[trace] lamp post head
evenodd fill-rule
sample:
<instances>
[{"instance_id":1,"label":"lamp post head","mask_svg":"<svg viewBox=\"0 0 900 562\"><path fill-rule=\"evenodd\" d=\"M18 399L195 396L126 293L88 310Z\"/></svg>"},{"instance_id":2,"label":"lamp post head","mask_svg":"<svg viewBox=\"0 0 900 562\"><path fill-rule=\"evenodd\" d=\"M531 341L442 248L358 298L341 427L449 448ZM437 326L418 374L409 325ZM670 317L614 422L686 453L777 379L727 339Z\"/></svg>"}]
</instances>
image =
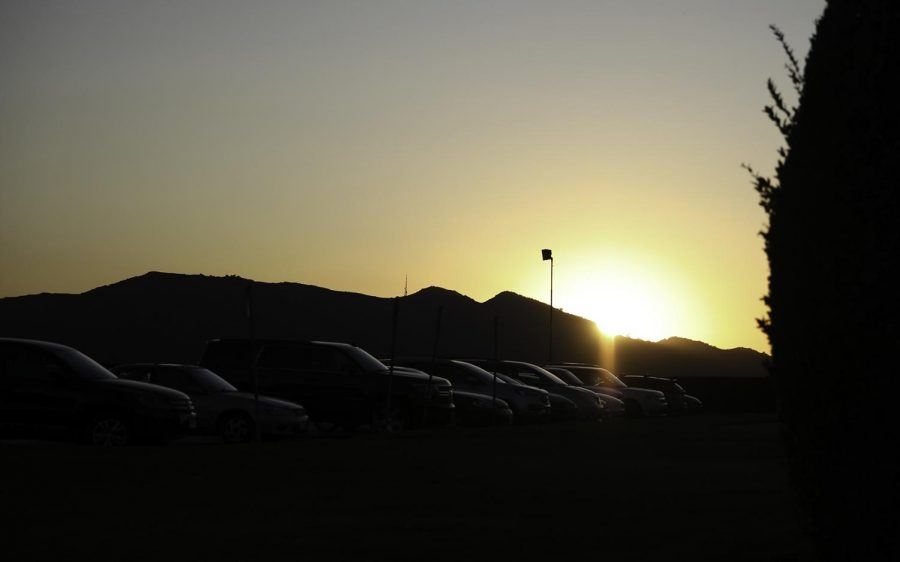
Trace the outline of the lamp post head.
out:
<instances>
[{"instance_id":1,"label":"lamp post head","mask_svg":"<svg viewBox=\"0 0 900 562\"><path fill-rule=\"evenodd\" d=\"M544 261L553 259L552 254L552 250L550 249L543 249L541 250L542 254L542 258Z\"/></svg>"}]
</instances>

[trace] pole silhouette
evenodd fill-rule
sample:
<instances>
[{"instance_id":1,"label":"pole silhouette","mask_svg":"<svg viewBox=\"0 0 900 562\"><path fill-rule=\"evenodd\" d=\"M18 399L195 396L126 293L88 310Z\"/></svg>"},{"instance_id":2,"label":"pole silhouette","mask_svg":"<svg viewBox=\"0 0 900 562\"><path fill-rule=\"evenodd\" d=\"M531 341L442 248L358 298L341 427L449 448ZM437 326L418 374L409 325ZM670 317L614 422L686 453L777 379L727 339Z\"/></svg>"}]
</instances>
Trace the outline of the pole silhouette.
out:
<instances>
[{"instance_id":1,"label":"pole silhouette","mask_svg":"<svg viewBox=\"0 0 900 562\"><path fill-rule=\"evenodd\" d=\"M553 270L554 262L551 249L542 249L542 259L545 261L550 260L550 304L549 321L548 354L548 363L553 363Z\"/></svg>"}]
</instances>

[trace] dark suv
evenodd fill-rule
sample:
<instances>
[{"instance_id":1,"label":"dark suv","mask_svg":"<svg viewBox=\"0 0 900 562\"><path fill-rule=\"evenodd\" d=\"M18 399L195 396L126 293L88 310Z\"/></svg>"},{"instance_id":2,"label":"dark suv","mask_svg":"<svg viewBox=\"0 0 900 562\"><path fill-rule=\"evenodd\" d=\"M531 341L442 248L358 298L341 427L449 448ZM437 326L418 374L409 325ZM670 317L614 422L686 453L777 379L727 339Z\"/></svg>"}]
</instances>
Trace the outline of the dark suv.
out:
<instances>
[{"instance_id":1,"label":"dark suv","mask_svg":"<svg viewBox=\"0 0 900 562\"><path fill-rule=\"evenodd\" d=\"M366 424L376 430L394 430L422 424L443 425L452 421L454 408L451 384L445 379L412 372L390 372L389 368L359 347L344 343L290 340L256 340L255 355L249 339L220 339L208 341L200 365L212 370L241 390L253 391L254 385L254 361L258 375L259 392L303 404L317 427L335 424L349 430Z\"/></svg>"},{"instance_id":2,"label":"dark suv","mask_svg":"<svg viewBox=\"0 0 900 562\"><path fill-rule=\"evenodd\" d=\"M121 446L139 440L166 441L191 432L196 426L196 414L190 398L181 392L145 383L122 380L81 352L66 346L42 341L6 338L0 338L0 435L9 438L31 438L77 440L101 446Z\"/></svg>"}]
</instances>

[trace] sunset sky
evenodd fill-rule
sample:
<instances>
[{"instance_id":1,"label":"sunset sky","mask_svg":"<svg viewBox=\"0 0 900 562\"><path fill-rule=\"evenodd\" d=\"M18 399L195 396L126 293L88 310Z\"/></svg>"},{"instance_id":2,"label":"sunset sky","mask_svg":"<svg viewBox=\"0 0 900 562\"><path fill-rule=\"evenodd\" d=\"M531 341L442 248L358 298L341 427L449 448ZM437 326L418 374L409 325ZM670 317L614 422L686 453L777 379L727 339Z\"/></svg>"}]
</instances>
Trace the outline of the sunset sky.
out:
<instances>
[{"instance_id":1,"label":"sunset sky","mask_svg":"<svg viewBox=\"0 0 900 562\"><path fill-rule=\"evenodd\" d=\"M764 314L767 267L759 234L766 221L742 161L770 174L782 139L760 110L768 101L765 82L770 76L789 94L783 55L767 26L779 25L802 60L825 0L361 1L2 1L0 14L0 297L46 292L80 292L152 270L215 275L234 274L263 281L291 281L380 296L402 295L407 274L410 292L435 284L483 301L507 289L548 303L550 271L539 250L550 247L555 255L554 306L594 319L601 329L651 340L680 335L724 347L769 348L754 319Z\"/></svg>"}]
</instances>

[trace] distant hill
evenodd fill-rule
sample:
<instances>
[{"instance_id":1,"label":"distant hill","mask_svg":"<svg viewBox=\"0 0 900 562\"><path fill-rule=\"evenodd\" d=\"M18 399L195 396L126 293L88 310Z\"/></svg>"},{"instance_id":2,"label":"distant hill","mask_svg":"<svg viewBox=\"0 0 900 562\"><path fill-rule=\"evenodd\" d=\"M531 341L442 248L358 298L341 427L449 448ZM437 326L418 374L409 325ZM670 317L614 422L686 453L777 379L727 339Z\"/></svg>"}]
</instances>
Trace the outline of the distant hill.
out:
<instances>
[{"instance_id":1,"label":"distant hill","mask_svg":"<svg viewBox=\"0 0 900 562\"><path fill-rule=\"evenodd\" d=\"M394 300L294 283L260 283L234 276L219 277L152 272L78 294L41 294L0 299L0 335L50 340L71 345L106 363L141 361L198 362L206 339L248 336L247 299L252 282L256 336L344 341L353 342L381 358L390 355ZM500 357L542 362L547 361L549 307L544 303L506 291L483 303L450 290L431 286L399 300L397 355L432 355L438 334L437 354L441 356L492 357L496 352ZM621 337L616 339L614 372L664 376L759 377L767 375L762 365L766 355L747 349L722 350L700 342L674 338L655 343ZM596 362L604 356L598 331L591 320L554 310L554 360ZM440 333L437 320L441 309Z\"/></svg>"}]
</instances>

